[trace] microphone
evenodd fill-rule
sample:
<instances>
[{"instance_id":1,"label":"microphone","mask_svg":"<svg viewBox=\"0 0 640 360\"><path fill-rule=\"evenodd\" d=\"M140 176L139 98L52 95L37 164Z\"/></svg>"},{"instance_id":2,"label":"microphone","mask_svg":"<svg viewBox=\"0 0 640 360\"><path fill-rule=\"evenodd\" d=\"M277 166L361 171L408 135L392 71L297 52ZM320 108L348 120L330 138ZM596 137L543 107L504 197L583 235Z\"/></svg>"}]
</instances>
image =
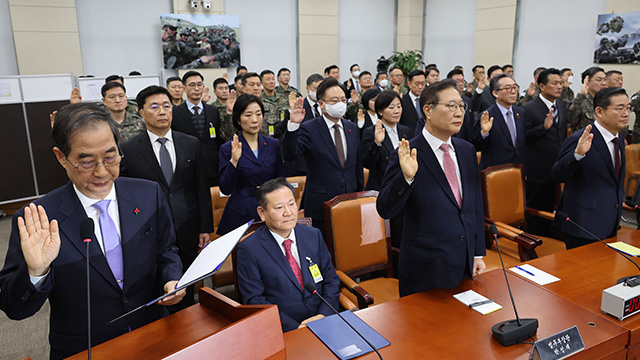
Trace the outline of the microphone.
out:
<instances>
[{"instance_id":1,"label":"microphone","mask_svg":"<svg viewBox=\"0 0 640 360\"><path fill-rule=\"evenodd\" d=\"M94 221L90 218L86 218L81 221L80 233L81 237L86 244L86 270L87 292L87 319L88 341L88 359L91 359L91 320L90 297L90 271L89 250L89 246L94 235Z\"/></svg>"},{"instance_id":2,"label":"microphone","mask_svg":"<svg viewBox=\"0 0 640 360\"><path fill-rule=\"evenodd\" d=\"M498 234L497 228L494 223L490 227L490 231L495 241L501 262L502 267L516 319L514 320L507 320L494 325L492 328L492 332L495 339L503 346L510 346L523 341L533 336L537 333L538 321L536 318L531 318L521 319L519 318L508 279L497 238Z\"/></svg>"},{"instance_id":3,"label":"microphone","mask_svg":"<svg viewBox=\"0 0 640 360\"><path fill-rule=\"evenodd\" d=\"M583 227L574 221L565 213L561 211L557 211L556 214L560 217L565 219L565 221L569 222L588 234L595 239L606 245L608 248L612 249L629 261L640 271L640 266L634 261L621 251L611 246L600 238ZM617 280L618 284L624 282L626 286L634 287L640 284L640 277L636 276L627 276ZM630 201L628 202L636 207L638 206L634 203Z\"/></svg>"},{"instance_id":4,"label":"microphone","mask_svg":"<svg viewBox=\"0 0 640 360\"><path fill-rule=\"evenodd\" d=\"M345 319L342 316L339 312L318 293L316 288L314 284L310 282L305 282L304 285L305 290L319 297L324 303L330 307L332 311L336 314L358 335L372 348L381 360L383 359L382 357L376 348L361 334Z\"/></svg>"}]
</instances>

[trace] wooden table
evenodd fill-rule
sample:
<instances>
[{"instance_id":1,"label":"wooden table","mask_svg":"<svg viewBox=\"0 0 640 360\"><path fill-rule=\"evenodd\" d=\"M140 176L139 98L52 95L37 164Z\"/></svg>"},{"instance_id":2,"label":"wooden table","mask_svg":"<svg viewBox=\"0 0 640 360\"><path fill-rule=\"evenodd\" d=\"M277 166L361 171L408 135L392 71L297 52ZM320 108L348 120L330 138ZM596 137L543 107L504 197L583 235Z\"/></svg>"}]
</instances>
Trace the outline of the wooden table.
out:
<instances>
[{"instance_id":1,"label":"wooden table","mask_svg":"<svg viewBox=\"0 0 640 360\"><path fill-rule=\"evenodd\" d=\"M614 285L619 278L638 274L638 269L632 264L614 251L608 248L603 244L598 242L570 250L529 261L531 265L560 278L562 280L544 286L545 289L589 310L596 314L601 314L618 323L630 331L629 348L629 359L640 359L640 316L636 315L621 321L609 315L604 315L601 310L601 299L603 290ZM640 231L635 231L607 240L607 242L623 241L640 248Z\"/></svg>"},{"instance_id":2,"label":"wooden table","mask_svg":"<svg viewBox=\"0 0 640 360\"><path fill-rule=\"evenodd\" d=\"M465 280L457 288L445 290L434 290L409 296L356 312L365 321L392 343L379 351L385 359L527 359L533 345L521 344L505 347L493 340L490 327L499 322L515 318L510 302L502 270L494 270L477 277L475 281ZM535 317L539 319L538 340L573 326L577 325L587 348L571 359L624 359L626 355L625 346L628 340L628 331L615 321L583 308L510 273L509 278L521 318ZM286 345L287 359L332 359L336 358L324 344L308 329L300 329L283 334ZM483 316L454 299L452 295L471 289L494 300L503 306L502 310ZM377 359L376 353L371 353L357 359ZM588 325L591 321L596 327Z\"/></svg>"}]
</instances>

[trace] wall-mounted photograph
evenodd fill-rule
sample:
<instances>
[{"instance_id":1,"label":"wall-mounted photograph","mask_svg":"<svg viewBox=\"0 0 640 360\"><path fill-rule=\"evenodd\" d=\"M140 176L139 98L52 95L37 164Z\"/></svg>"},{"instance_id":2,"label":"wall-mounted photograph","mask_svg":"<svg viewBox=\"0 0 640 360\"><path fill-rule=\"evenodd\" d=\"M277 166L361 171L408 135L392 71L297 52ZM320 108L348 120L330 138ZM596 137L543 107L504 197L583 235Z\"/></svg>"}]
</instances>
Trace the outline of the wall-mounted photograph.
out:
<instances>
[{"instance_id":1,"label":"wall-mounted photograph","mask_svg":"<svg viewBox=\"0 0 640 360\"><path fill-rule=\"evenodd\" d=\"M225 68L240 66L240 50L238 38L239 32L239 18L235 16L175 14L161 14L161 36L165 69Z\"/></svg>"},{"instance_id":2,"label":"wall-mounted photograph","mask_svg":"<svg viewBox=\"0 0 640 360\"><path fill-rule=\"evenodd\" d=\"M595 42L594 63L636 64L640 64L640 12L628 12L626 13L615 13L598 15L597 29L596 33Z\"/></svg>"}]
</instances>

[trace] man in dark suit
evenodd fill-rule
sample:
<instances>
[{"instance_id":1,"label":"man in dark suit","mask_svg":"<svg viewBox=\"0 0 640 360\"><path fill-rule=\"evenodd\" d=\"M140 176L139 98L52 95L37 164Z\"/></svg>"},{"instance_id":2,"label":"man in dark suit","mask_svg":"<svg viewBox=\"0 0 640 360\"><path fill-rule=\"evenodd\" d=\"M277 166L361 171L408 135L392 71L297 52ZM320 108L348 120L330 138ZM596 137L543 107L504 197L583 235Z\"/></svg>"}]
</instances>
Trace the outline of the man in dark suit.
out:
<instances>
[{"instance_id":1,"label":"man in dark suit","mask_svg":"<svg viewBox=\"0 0 640 360\"><path fill-rule=\"evenodd\" d=\"M430 85L419 98L427 122L423 132L410 141L402 140L397 151L392 154L377 202L378 213L384 218L391 218L404 208L404 223L399 264L400 297L435 288L449 288L457 286L462 279L484 272L485 266L482 258L486 253L484 237L484 218L478 166L474 147L464 140L452 137L462 126L465 105L460 95L455 81L448 79Z\"/></svg>"},{"instance_id":2,"label":"man in dark suit","mask_svg":"<svg viewBox=\"0 0 640 360\"><path fill-rule=\"evenodd\" d=\"M303 122L304 116L302 99L296 100L285 134L283 144L283 155L286 160L293 160L300 156L304 157L307 168L304 202L305 215L312 218L314 226L324 232L324 212L323 203L337 195L355 192L362 190L364 180L360 144L359 130L356 124L342 118L346 111L346 93L341 84L333 78L327 78L318 86L317 93L318 102L322 111L322 116Z\"/></svg>"},{"instance_id":3,"label":"man in dark suit","mask_svg":"<svg viewBox=\"0 0 640 360\"><path fill-rule=\"evenodd\" d=\"M402 105L403 109L402 116L399 123L410 128L412 135L416 130L417 124L420 119L424 120L420 111L419 98L426 85L426 80L424 72L419 70L415 70L408 74L408 84L409 90L402 98Z\"/></svg>"},{"instance_id":4,"label":"man in dark suit","mask_svg":"<svg viewBox=\"0 0 640 360\"><path fill-rule=\"evenodd\" d=\"M91 288L92 342L96 345L157 320L169 312L162 306L152 305L110 325L109 321L161 295L174 289L182 273L182 269L175 245L174 227L169 210L159 185L145 180L118 178L120 158L117 129L112 119L102 110L91 104L74 104L64 107L57 115L52 132L55 144L53 151L71 181L14 214L11 235L4 267L0 273L0 306L9 318L16 320L27 318L36 313L48 298L50 302L50 331L51 359L64 358L87 349L86 246L81 237L81 222L86 218L92 218L96 224L93 239L89 246ZM181 301L184 291L160 301L160 305L171 305Z\"/></svg>"},{"instance_id":5,"label":"man in dark suit","mask_svg":"<svg viewBox=\"0 0 640 360\"><path fill-rule=\"evenodd\" d=\"M483 74L482 74L479 81L477 86L473 92L471 97L472 101L472 110L476 115L481 113L490 107L495 104L496 100L494 96L491 91L487 91L485 79ZM489 82L496 76L503 74L502 68L497 65L492 65L487 71Z\"/></svg>"},{"instance_id":6,"label":"man in dark suit","mask_svg":"<svg viewBox=\"0 0 640 360\"><path fill-rule=\"evenodd\" d=\"M218 150L222 141L219 135L220 117L218 109L214 106L207 104L201 100L204 89L204 78L199 72L193 71L188 71L182 78L187 97L187 101L173 108L173 119L171 127L173 130L187 134L198 138L202 145L202 150L208 173L210 186L214 186L218 184Z\"/></svg>"},{"instance_id":7,"label":"man in dark suit","mask_svg":"<svg viewBox=\"0 0 640 360\"><path fill-rule=\"evenodd\" d=\"M625 161L624 138L620 132L627 127L631 110L630 102L625 90L620 88L604 88L598 92L594 98L596 121L571 135L563 144L552 170L553 181L566 183L558 209L565 212L573 220L600 238L607 238L617 235L624 196ZM563 219L556 217L556 222L560 224L564 234L564 241L569 249L597 241L593 237Z\"/></svg>"},{"instance_id":8,"label":"man in dark suit","mask_svg":"<svg viewBox=\"0 0 640 360\"><path fill-rule=\"evenodd\" d=\"M561 146L567 136L566 105L559 99L562 94L563 81L559 69L550 68L541 72L537 78L537 83L540 93L538 97L524 104L524 108L527 115L525 119L526 133L526 194L527 206L539 210L553 212L555 207L555 198L556 186L551 177L551 169L558 155ZM529 233L551 236L551 222L536 216L530 216L527 221Z\"/></svg>"},{"instance_id":9,"label":"man in dark suit","mask_svg":"<svg viewBox=\"0 0 640 360\"><path fill-rule=\"evenodd\" d=\"M361 87L359 83L360 68L358 64L353 64L350 68L351 77L342 84L346 88L347 98L350 98L351 92L353 89L357 93L361 92Z\"/></svg>"},{"instance_id":10,"label":"man in dark suit","mask_svg":"<svg viewBox=\"0 0 640 360\"><path fill-rule=\"evenodd\" d=\"M304 290L304 283L314 283L318 291L335 309L338 305L339 291L339 280L331 262L331 258L321 234L317 229L296 224L298 211L295 200L293 187L282 178L276 178L261 185L258 192L258 214L266 224L238 245L237 262L238 284L244 304L274 304L278 305L283 331L290 331L334 312L315 295Z\"/></svg>"},{"instance_id":11,"label":"man in dark suit","mask_svg":"<svg viewBox=\"0 0 640 360\"><path fill-rule=\"evenodd\" d=\"M484 112L474 125L473 142L478 151L482 152L480 168L484 169L491 166L508 163L524 164L525 160L525 110L514 105L518 96L518 86L513 79L504 74L500 74L492 79L490 83L490 89L496 99L496 103Z\"/></svg>"},{"instance_id":12,"label":"man in dark suit","mask_svg":"<svg viewBox=\"0 0 640 360\"><path fill-rule=\"evenodd\" d=\"M171 130L172 114L169 94L167 90L158 86L149 86L138 93L136 100L138 104L139 112L146 124L146 132L121 145L124 157L120 165L122 176L127 176L155 181L161 186L164 196L168 200L173 217L179 254L185 271L194 261L200 249L209 242L209 233L213 231L212 205L206 168L201 151L201 145L197 138ZM194 289L191 285L187 290L187 296L181 303L183 308L194 304Z\"/></svg>"}]
</instances>

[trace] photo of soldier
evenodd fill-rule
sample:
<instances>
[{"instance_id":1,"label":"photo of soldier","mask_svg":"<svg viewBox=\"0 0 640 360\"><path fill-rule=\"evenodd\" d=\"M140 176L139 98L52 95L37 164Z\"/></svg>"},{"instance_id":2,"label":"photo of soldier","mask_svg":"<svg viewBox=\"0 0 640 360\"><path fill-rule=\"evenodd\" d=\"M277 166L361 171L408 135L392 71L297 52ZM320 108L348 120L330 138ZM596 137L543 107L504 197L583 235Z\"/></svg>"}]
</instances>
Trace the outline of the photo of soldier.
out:
<instances>
[{"instance_id":1,"label":"photo of soldier","mask_svg":"<svg viewBox=\"0 0 640 360\"><path fill-rule=\"evenodd\" d=\"M640 12L628 12L626 13L620 13L604 14L598 15L598 25L596 33L594 56L594 63L600 63L635 64L640 64L640 32L635 24L640 23Z\"/></svg>"},{"instance_id":2,"label":"photo of soldier","mask_svg":"<svg viewBox=\"0 0 640 360\"><path fill-rule=\"evenodd\" d=\"M238 22L238 16L200 15L162 14L161 19L162 32L161 36L165 69L225 68L230 67L236 67L240 65L240 54L239 41L237 40Z\"/></svg>"}]
</instances>

